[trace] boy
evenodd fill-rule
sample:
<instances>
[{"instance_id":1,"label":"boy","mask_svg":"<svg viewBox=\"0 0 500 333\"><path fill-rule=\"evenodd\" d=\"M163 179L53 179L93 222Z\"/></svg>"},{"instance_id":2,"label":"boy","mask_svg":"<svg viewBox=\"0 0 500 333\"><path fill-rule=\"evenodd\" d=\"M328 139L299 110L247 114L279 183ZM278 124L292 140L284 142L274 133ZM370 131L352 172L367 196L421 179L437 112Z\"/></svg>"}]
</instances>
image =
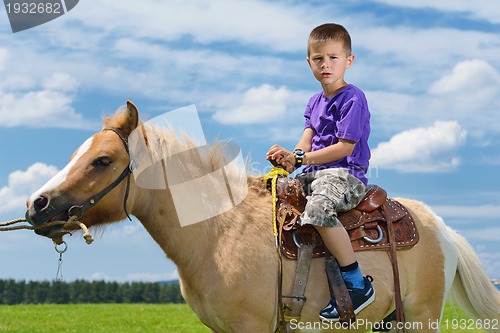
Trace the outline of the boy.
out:
<instances>
[{"instance_id":1,"label":"boy","mask_svg":"<svg viewBox=\"0 0 500 333\"><path fill-rule=\"evenodd\" d=\"M347 232L337 217L337 212L347 211L357 206L366 193L367 179L365 175L369 164L370 152L368 145L368 139L370 131L370 115L364 93L356 87L344 81L345 70L351 67L355 57L351 52L351 40L348 32L343 26L335 24L324 24L313 29L309 37L307 61L315 78L321 83L322 91L310 98L305 111L305 129L293 153L277 145L272 146L267 153L267 159L272 159L283 166L290 172L306 164L303 173L296 176L301 180L313 178L306 208L301 217L301 224L312 224L321 236L327 248L337 260L353 303L354 310L356 314L375 300L375 293L370 280L362 275L354 254ZM320 318L324 320L337 321L340 317L333 298L326 307L320 311Z\"/></svg>"}]
</instances>

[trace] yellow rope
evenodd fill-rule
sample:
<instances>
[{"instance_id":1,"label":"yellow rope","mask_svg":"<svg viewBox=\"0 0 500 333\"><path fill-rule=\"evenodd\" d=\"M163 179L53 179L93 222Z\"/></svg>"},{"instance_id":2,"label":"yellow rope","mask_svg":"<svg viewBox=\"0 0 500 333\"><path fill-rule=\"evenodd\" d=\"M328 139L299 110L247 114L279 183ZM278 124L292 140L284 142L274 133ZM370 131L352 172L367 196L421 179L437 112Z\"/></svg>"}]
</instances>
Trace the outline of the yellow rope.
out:
<instances>
[{"instance_id":1,"label":"yellow rope","mask_svg":"<svg viewBox=\"0 0 500 333\"><path fill-rule=\"evenodd\" d=\"M287 177L289 174L286 170L281 167L273 167L270 171L266 176L264 176L263 182L265 183L272 177L277 179L278 176L283 176Z\"/></svg>"},{"instance_id":2,"label":"yellow rope","mask_svg":"<svg viewBox=\"0 0 500 333\"><path fill-rule=\"evenodd\" d=\"M273 167L269 173L263 178L263 182L267 184L267 180L271 179L271 183L272 205L272 216L273 230L276 241L277 248L279 243L278 236L278 232L276 220L277 220L276 211L277 194L276 187L277 180L279 176L284 176L286 177L290 174L286 170L280 167Z\"/></svg>"},{"instance_id":3,"label":"yellow rope","mask_svg":"<svg viewBox=\"0 0 500 333\"><path fill-rule=\"evenodd\" d=\"M267 182L271 179L272 208L272 220L274 236L275 236L276 248L278 252L279 261L278 280L278 308L279 314L277 317L277 326L276 333L284 333L288 331L287 328L286 320L284 316L282 298L282 266L281 243L277 222L277 214L276 210L277 198L277 179L281 176L287 177L289 174L284 168L280 167L273 167L267 175L263 179L264 184L267 186Z\"/></svg>"},{"instance_id":4,"label":"yellow rope","mask_svg":"<svg viewBox=\"0 0 500 333\"><path fill-rule=\"evenodd\" d=\"M288 322L292 322L290 321L295 320L296 322L300 321L301 317L300 315L298 316L285 315L285 321Z\"/></svg>"}]
</instances>

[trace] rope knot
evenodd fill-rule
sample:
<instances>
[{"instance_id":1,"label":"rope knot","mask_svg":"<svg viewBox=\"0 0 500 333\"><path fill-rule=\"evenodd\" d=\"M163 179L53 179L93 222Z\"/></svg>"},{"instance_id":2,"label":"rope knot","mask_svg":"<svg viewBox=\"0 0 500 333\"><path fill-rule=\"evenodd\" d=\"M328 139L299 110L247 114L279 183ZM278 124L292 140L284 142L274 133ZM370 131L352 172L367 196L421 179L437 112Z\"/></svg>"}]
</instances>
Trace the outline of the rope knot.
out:
<instances>
[{"instance_id":1,"label":"rope knot","mask_svg":"<svg viewBox=\"0 0 500 333\"><path fill-rule=\"evenodd\" d=\"M279 239L279 233L276 221L277 221L276 202L277 204L277 179L281 176L287 177L290 173L281 167L273 167L267 175L263 177L263 181L266 185L269 179L271 179L271 183L272 205L272 215L273 231L276 242L276 248L278 248L280 240Z\"/></svg>"}]
</instances>

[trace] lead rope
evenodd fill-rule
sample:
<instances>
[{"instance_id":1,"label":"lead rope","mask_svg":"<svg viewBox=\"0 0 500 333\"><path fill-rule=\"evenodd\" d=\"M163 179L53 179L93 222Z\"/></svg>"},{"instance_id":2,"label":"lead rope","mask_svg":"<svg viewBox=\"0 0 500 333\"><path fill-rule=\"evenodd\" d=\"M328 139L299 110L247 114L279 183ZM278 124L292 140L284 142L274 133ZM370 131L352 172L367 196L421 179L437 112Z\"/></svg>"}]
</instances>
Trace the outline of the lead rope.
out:
<instances>
[{"instance_id":1,"label":"lead rope","mask_svg":"<svg viewBox=\"0 0 500 333\"><path fill-rule=\"evenodd\" d=\"M8 231L25 229L28 230L38 230L57 225L62 225L64 230L70 228L68 227L77 226L83 230L83 234L82 236L85 240L87 244L91 244L94 240L92 236L89 232L87 227L79 221L77 216L72 216L66 221L54 221L48 222L38 226L26 225L21 225L14 226L12 225L28 221L24 218L20 218L0 223L0 231ZM71 232L67 231L60 236L52 239L56 245L60 245L64 243L62 236Z\"/></svg>"}]
</instances>

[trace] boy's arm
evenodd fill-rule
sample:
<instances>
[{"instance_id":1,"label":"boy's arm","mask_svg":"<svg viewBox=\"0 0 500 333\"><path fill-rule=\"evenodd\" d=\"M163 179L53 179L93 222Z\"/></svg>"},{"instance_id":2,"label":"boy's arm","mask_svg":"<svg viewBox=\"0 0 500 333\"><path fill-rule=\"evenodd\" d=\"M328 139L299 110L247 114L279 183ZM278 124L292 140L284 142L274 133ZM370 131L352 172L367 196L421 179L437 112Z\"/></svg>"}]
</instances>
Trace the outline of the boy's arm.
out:
<instances>
[{"instance_id":1,"label":"boy's arm","mask_svg":"<svg viewBox=\"0 0 500 333\"><path fill-rule=\"evenodd\" d=\"M293 152L290 151L278 145L273 145L268 151L266 159L269 160L273 160L277 163L283 166L290 172L294 171L294 166L296 162ZM303 133L301 138L294 149L301 149L305 152L310 152L312 147L312 139L314 135L314 131L310 128L306 128Z\"/></svg>"},{"instance_id":2,"label":"boy's arm","mask_svg":"<svg viewBox=\"0 0 500 333\"><path fill-rule=\"evenodd\" d=\"M314 135L314 131L310 128L305 128L301 138L295 147L295 149L301 149L305 152L310 152L312 147L312 139Z\"/></svg>"},{"instance_id":3,"label":"boy's arm","mask_svg":"<svg viewBox=\"0 0 500 333\"><path fill-rule=\"evenodd\" d=\"M314 135L314 131L310 128L306 128L295 149L301 149L306 153L303 160L303 165L322 164L327 164L339 160L344 157L351 155L355 146L355 142L343 139L339 139L339 142L330 146L311 152L312 143L312 139ZM276 162L286 167L290 171L296 163L293 153L282 147L277 145L275 145L270 148L267 155L267 160L271 159L276 160Z\"/></svg>"},{"instance_id":4,"label":"boy's arm","mask_svg":"<svg viewBox=\"0 0 500 333\"><path fill-rule=\"evenodd\" d=\"M311 152L310 151L306 153L303 160L303 164L310 165L314 164L316 165L321 164L325 164L329 163L334 162L352 154L353 150L355 146L355 142L343 139L339 139L339 142L330 146Z\"/></svg>"}]
</instances>

